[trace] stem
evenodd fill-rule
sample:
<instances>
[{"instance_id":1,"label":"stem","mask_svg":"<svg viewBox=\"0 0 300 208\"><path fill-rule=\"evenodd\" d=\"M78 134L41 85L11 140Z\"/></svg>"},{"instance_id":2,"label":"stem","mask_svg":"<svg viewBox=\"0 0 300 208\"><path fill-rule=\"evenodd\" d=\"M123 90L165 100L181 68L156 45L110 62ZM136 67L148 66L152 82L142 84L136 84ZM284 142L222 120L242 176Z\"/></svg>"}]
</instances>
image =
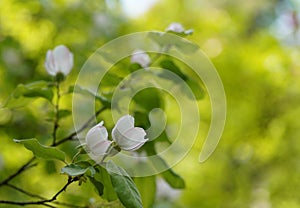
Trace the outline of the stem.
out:
<instances>
[{"instance_id":1,"label":"stem","mask_svg":"<svg viewBox=\"0 0 300 208\"><path fill-rule=\"evenodd\" d=\"M7 185L7 183L13 179L24 171L34 166L35 165L29 165L34 161L35 157L32 157L29 161L17 170L16 172L5 179L0 183L0 186Z\"/></svg>"},{"instance_id":2,"label":"stem","mask_svg":"<svg viewBox=\"0 0 300 208\"><path fill-rule=\"evenodd\" d=\"M0 204L11 204L23 206L30 205L42 205L50 207L55 207L51 205L46 204L55 201L60 194L64 191L65 191L68 186L75 181L79 180L77 178L73 178L69 177L67 182L51 199L44 199L39 201L35 201L19 202L14 201L0 200Z\"/></svg>"},{"instance_id":3,"label":"stem","mask_svg":"<svg viewBox=\"0 0 300 208\"><path fill-rule=\"evenodd\" d=\"M44 200L45 200L47 199L43 197L35 194L29 193L29 192L18 187L12 184L8 183L6 185L11 188L16 190L28 196L41 199Z\"/></svg>"},{"instance_id":4,"label":"stem","mask_svg":"<svg viewBox=\"0 0 300 208\"><path fill-rule=\"evenodd\" d=\"M59 118L59 109L60 93L60 89L59 82L57 79L55 84L56 88L56 97L55 112L54 124L52 136L53 138L52 146L54 146L56 144L57 130L59 126L58 124Z\"/></svg>"},{"instance_id":5,"label":"stem","mask_svg":"<svg viewBox=\"0 0 300 208\"><path fill-rule=\"evenodd\" d=\"M75 131L68 136L53 144L50 146L57 146L65 142L73 139L77 134L81 132L89 126L94 119L96 117L107 108L104 106L98 110L95 114L95 115L89 118L86 122L87 123L84 123L82 127L81 127L76 131Z\"/></svg>"}]
</instances>

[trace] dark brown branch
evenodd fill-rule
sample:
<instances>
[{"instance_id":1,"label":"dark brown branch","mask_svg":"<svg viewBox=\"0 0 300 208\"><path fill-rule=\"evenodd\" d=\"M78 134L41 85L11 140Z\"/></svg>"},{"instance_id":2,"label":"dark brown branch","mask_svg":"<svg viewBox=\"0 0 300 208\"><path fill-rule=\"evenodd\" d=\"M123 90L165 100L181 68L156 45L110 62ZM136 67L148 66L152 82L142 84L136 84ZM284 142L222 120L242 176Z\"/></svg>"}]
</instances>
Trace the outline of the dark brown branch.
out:
<instances>
[{"instance_id":1,"label":"dark brown branch","mask_svg":"<svg viewBox=\"0 0 300 208\"><path fill-rule=\"evenodd\" d=\"M76 131L72 133L68 136L62 139L54 144L50 145L52 146L56 146L60 145L65 142L73 139L75 135L76 136L79 133L86 129L91 123L94 119L96 117L107 108L105 106L101 108L95 113L95 115L89 118L83 126Z\"/></svg>"},{"instance_id":2,"label":"dark brown branch","mask_svg":"<svg viewBox=\"0 0 300 208\"><path fill-rule=\"evenodd\" d=\"M44 200L45 200L47 199L43 197L36 194L33 194L16 186L12 184L8 183L6 183L6 187L7 186L20 192L31 197L38 198Z\"/></svg>"},{"instance_id":3,"label":"dark brown branch","mask_svg":"<svg viewBox=\"0 0 300 208\"><path fill-rule=\"evenodd\" d=\"M6 184L20 174L24 171L34 166L35 165L29 165L34 161L35 157L32 157L28 162L21 167L13 174L8 177L1 182L0 181L0 186L6 185Z\"/></svg>"},{"instance_id":4,"label":"dark brown branch","mask_svg":"<svg viewBox=\"0 0 300 208\"><path fill-rule=\"evenodd\" d=\"M44 197L40 196L36 194L31 193L16 186L9 183L8 183L5 185L16 190L22 193L31 197L38 198L42 200L48 200ZM50 202L56 204L56 205L60 205L68 207L77 208L86 208L86 206L82 207L84 206L79 206L63 202L53 201L54 202Z\"/></svg>"},{"instance_id":5,"label":"dark brown branch","mask_svg":"<svg viewBox=\"0 0 300 208\"><path fill-rule=\"evenodd\" d=\"M77 178L73 178L69 177L67 182L51 199L44 199L39 201L35 201L19 202L14 201L0 200L0 204L11 204L23 206L30 205L42 205L50 207L55 207L46 203L50 203L56 200L59 195L64 191L65 191L68 186L75 181L79 180Z\"/></svg>"}]
</instances>

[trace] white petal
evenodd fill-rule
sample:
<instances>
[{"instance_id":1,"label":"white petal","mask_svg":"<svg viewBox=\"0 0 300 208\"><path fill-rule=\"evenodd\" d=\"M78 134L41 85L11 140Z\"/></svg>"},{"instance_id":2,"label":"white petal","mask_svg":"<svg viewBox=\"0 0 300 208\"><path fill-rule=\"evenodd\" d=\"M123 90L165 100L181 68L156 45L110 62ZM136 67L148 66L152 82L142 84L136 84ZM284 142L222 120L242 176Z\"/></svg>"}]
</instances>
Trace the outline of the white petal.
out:
<instances>
[{"instance_id":1,"label":"white petal","mask_svg":"<svg viewBox=\"0 0 300 208\"><path fill-rule=\"evenodd\" d=\"M60 71L65 75L69 74L73 66L73 55L66 46L62 45L60 45L56 47L53 52L54 56L54 59L58 69Z\"/></svg>"},{"instance_id":2,"label":"white petal","mask_svg":"<svg viewBox=\"0 0 300 208\"><path fill-rule=\"evenodd\" d=\"M117 142L121 149L129 151L134 151L141 147L148 139L145 139L146 134L143 128L136 127L129 130L123 134L119 134L117 137Z\"/></svg>"},{"instance_id":3,"label":"white petal","mask_svg":"<svg viewBox=\"0 0 300 208\"><path fill-rule=\"evenodd\" d=\"M130 129L134 128L134 119L133 117L129 115L124 115L126 116L121 117L117 122L113 130L113 133L116 128L117 128L120 133L124 133Z\"/></svg>"},{"instance_id":4,"label":"white petal","mask_svg":"<svg viewBox=\"0 0 300 208\"><path fill-rule=\"evenodd\" d=\"M51 50L48 50L46 55L45 66L46 70L50 75L55 76L57 73L58 72L56 67L55 64L53 53Z\"/></svg>"},{"instance_id":5,"label":"white petal","mask_svg":"<svg viewBox=\"0 0 300 208\"><path fill-rule=\"evenodd\" d=\"M151 60L148 54L145 52L141 50L138 50L134 51L134 52L131 57L131 63L136 63L140 64L143 68L145 68L149 66L151 62Z\"/></svg>"},{"instance_id":6,"label":"white petal","mask_svg":"<svg viewBox=\"0 0 300 208\"><path fill-rule=\"evenodd\" d=\"M166 31L170 31L180 33L184 32L185 29L183 27L180 23L174 22L175 23L171 23L167 28Z\"/></svg>"},{"instance_id":7,"label":"white petal","mask_svg":"<svg viewBox=\"0 0 300 208\"><path fill-rule=\"evenodd\" d=\"M103 141L108 141L108 133L105 127L100 124L102 123L100 123L89 130L86 136L86 144L89 150L93 150L95 146L98 146L98 148L100 143L101 145Z\"/></svg>"}]
</instances>

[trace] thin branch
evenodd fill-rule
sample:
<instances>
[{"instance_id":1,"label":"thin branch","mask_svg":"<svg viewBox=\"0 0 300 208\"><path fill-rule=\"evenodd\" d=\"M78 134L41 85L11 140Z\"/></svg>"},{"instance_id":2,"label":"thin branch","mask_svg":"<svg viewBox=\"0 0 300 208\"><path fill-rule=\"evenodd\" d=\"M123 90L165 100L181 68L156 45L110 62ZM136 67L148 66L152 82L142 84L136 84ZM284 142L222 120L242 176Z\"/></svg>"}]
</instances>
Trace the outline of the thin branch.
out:
<instances>
[{"instance_id":1,"label":"thin branch","mask_svg":"<svg viewBox=\"0 0 300 208\"><path fill-rule=\"evenodd\" d=\"M20 192L31 197L38 198L44 200L46 200L46 198L38 195L37 194L33 194L16 186L12 184L8 183L6 183L7 186Z\"/></svg>"},{"instance_id":2,"label":"thin branch","mask_svg":"<svg viewBox=\"0 0 300 208\"><path fill-rule=\"evenodd\" d=\"M90 117L83 125L83 126L76 131L75 131L68 136L62 139L54 144L50 145L52 146L56 146L60 145L65 142L73 139L74 137L75 136L87 128L91 123L94 119L96 117L107 108L104 106L98 110L95 114L95 115Z\"/></svg>"},{"instance_id":3,"label":"thin branch","mask_svg":"<svg viewBox=\"0 0 300 208\"><path fill-rule=\"evenodd\" d=\"M39 201L35 201L19 202L14 201L0 200L0 204L11 204L23 206L30 205L42 205L50 207L55 207L51 205L46 204L55 201L60 194L64 191L65 191L68 186L72 183L78 180L78 178L73 178L69 177L67 182L51 199L44 199Z\"/></svg>"},{"instance_id":4,"label":"thin branch","mask_svg":"<svg viewBox=\"0 0 300 208\"><path fill-rule=\"evenodd\" d=\"M6 184L20 174L24 171L34 166L35 165L29 165L34 161L35 157L32 157L28 162L21 167L13 174L8 177L1 182L0 181L0 186L6 185Z\"/></svg>"},{"instance_id":5,"label":"thin branch","mask_svg":"<svg viewBox=\"0 0 300 208\"><path fill-rule=\"evenodd\" d=\"M5 184L9 187L14 189L22 193L31 197L36 198L43 200L47 200L46 198L36 194L31 193L16 186L12 184L9 183ZM53 201L54 202L50 202L58 205L67 206L65 207L81 208L86 208L86 206L79 206L63 202Z\"/></svg>"},{"instance_id":6,"label":"thin branch","mask_svg":"<svg viewBox=\"0 0 300 208\"><path fill-rule=\"evenodd\" d=\"M56 99L55 110L55 114L53 130L52 134L53 140L52 146L53 144L54 146L56 142L57 132L59 126L58 121L59 123L59 110L60 94L60 88L59 83L57 80L55 85L56 87Z\"/></svg>"}]
</instances>

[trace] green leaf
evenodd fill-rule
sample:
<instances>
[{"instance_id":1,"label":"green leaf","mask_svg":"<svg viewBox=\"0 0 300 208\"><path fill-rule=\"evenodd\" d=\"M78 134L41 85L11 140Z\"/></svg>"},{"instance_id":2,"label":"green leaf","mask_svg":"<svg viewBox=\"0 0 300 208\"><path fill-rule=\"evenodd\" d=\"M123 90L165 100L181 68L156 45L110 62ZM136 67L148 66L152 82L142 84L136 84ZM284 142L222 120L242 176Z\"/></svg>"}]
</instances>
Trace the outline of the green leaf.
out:
<instances>
[{"instance_id":1,"label":"green leaf","mask_svg":"<svg viewBox=\"0 0 300 208\"><path fill-rule=\"evenodd\" d=\"M200 83L198 83L195 81L191 79L187 79L189 80L186 80L186 84L189 86L193 93L193 94L197 100L203 99L205 94L204 95L204 91L203 88L202 88ZM190 93L187 93L187 95L190 95ZM191 97L190 97L191 99L193 98Z\"/></svg>"},{"instance_id":2,"label":"green leaf","mask_svg":"<svg viewBox=\"0 0 300 208\"><path fill-rule=\"evenodd\" d=\"M159 158L153 161L153 163L154 167L158 170L166 169L167 170L161 173L163 177L172 188L182 189L185 188L185 183L182 177L175 173L168 165L166 161L162 158L156 155L156 158Z\"/></svg>"},{"instance_id":3,"label":"green leaf","mask_svg":"<svg viewBox=\"0 0 300 208\"><path fill-rule=\"evenodd\" d=\"M60 109L58 112L58 118L61 119L70 115L71 115L71 111L66 109Z\"/></svg>"},{"instance_id":4,"label":"green leaf","mask_svg":"<svg viewBox=\"0 0 300 208\"><path fill-rule=\"evenodd\" d=\"M23 85L25 84L19 84L13 94L14 98L17 98L21 96L28 97L41 97L45 98L50 101L52 100L53 96L53 92L51 88L49 88L49 83L45 81L38 81L29 84Z\"/></svg>"},{"instance_id":5,"label":"green leaf","mask_svg":"<svg viewBox=\"0 0 300 208\"><path fill-rule=\"evenodd\" d=\"M162 175L163 177L172 188L180 189L184 189L185 187L185 183L182 177L177 174L170 168L171 169L167 169L169 170L163 172Z\"/></svg>"},{"instance_id":6,"label":"green leaf","mask_svg":"<svg viewBox=\"0 0 300 208\"><path fill-rule=\"evenodd\" d=\"M101 95L96 94L78 85L74 85L76 86L70 86L68 92L71 93L77 93L79 94L92 96L100 101L103 105L110 106L110 100L109 100L105 97Z\"/></svg>"},{"instance_id":7,"label":"green leaf","mask_svg":"<svg viewBox=\"0 0 300 208\"><path fill-rule=\"evenodd\" d=\"M112 185L111 179L109 174L108 173L106 169L101 166L97 166L96 169L96 174L94 175L94 179L98 182L102 184L103 184L104 188L103 191L103 195L101 195L101 197L109 201L113 201L117 199L117 195ZM99 190L96 191L99 193ZM95 185L92 181L91 182ZM98 189L97 186L96 189Z\"/></svg>"},{"instance_id":8,"label":"green leaf","mask_svg":"<svg viewBox=\"0 0 300 208\"><path fill-rule=\"evenodd\" d=\"M184 80L188 79L187 78L186 75L182 73L180 69L172 60L168 59L165 59L160 62L160 66L163 68L171 71L180 77ZM164 74L161 75L164 77ZM166 78L168 78L167 76Z\"/></svg>"},{"instance_id":9,"label":"green leaf","mask_svg":"<svg viewBox=\"0 0 300 208\"><path fill-rule=\"evenodd\" d=\"M150 32L149 34L148 32L148 37L157 43L162 47L170 46L172 45L178 48L181 52L186 53L193 53L199 49L199 46L190 42L183 38L182 38L176 34L159 32ZM191 34L191 32L189 29L186 33Z\"/></svg>"},{"instance_id":10,"label":"green leaf","mask_svg":"<svg viewBox=\"0 0 300 208\"><path fill-rule=\"evenodd\" d=\"M37 81L35 82L24 85L25 84L19 84L11 95L6 102L4 106L7 107L11 108L15 108L22 107L28 104L34 98L44 98L50 101L52 101L53 96L53 92L51 88L51 83L44 81Z\"/></svg>"},{"instance_id":11,"label":"green leaf","mask_svg":"<svg viewBox=\"0 0 300 208\"><path fill-rule=\"evenodd\" d=\"M127 173L120 167L119 167L111 161L108 161L107 165L106 165L108 173L110 174L110 176L114 189L123 205L128 208L143 208L142 203L141 196L136 186L133 181Z\"/></svg>"},{"instance_id":12,"label":"green leaf","mask_svg":"<svg viewBox=\"0 0 300 208\"><path fill-rule=\"evenodd\" d=\"M39 143L36 139L32 139L18 140L14 139L14 142L18 143L22 143L24 146L26 148L31 151L37 157L42 158L48 160L52 160L54 159L59 160L65 162L65 153L62 151L54 147L51 147L45 146Z\"/></svg>"},{"instance_id":13,"label":"green leaf","mask_svg":"<svg viewBox=\"0 0 300 208\"><path fill-rule=\"evenodd\" d=\"M148 113L149 112L153 109L156 108L163 108L164 106L164 101L162 98L160 90L159 90L155 88L148 88L140 91L135 95L133 99L136 105L140 107L139 108L144 110L144 111Z\"/></svg>"},{"instance_id":14,"label":"green leaf","mask_svg":"<svg viewBox=\"0 0 300 208\"><path fill-rule=\"evenodd\" d=\"M142 177L134 178L134 181L141 195L142 199L142 203L144 207L152 207L153 204L155 200L156 192L156 177L154 176L150 176L146 177Z\"/></svg>"},{"instance_id":15,"label":"green leaf","mask_svg":"<svg viewBox=\"0 0 300 208\"><path fill-rule=\"evenodd\" d=\"M87 166L83 163L75 163L67 165L61 169L61 173L66 174L70 176L79 176L84 174L88 172L88 170L91 174L91 176L94 176L95 172L96 172L94 168L91 166Z\"/></svg>"},{"instance_id":16,"label":"green leaf","mask_svg":"<svg viewBox=\"0 0 300 208\"><path fill-rule=\"evenodd\" d=\"M101 196L104 194L104 185L100 182L98 181L94 178L89 176L89 179L94 186L96 190L96 191L100 197Z\"/></svg>"}]
</instances>

